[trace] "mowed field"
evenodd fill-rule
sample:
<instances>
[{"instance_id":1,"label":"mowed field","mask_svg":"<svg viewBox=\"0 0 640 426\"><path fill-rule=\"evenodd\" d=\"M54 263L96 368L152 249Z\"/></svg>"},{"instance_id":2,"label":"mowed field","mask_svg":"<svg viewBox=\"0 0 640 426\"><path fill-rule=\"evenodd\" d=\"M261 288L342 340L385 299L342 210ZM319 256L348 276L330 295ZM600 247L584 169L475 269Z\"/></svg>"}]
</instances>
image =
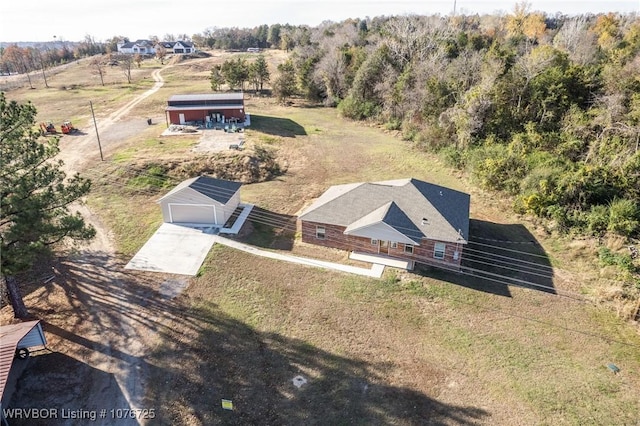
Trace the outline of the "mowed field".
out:
<instances>
[{"instance_id":1,"label":"mowed field","mask_svg":"<svg viewBox=\"0 0 640 426\"><path fill-rule=\"evenodd\" d=\"M215 245L200 272L177 299L148 301L140 308L154 338L144 354L146 398L159 414L154 424L463 424L634 425L640 418L640 337L636 326L618 321L614 312L587 302L591 286L602 272L592 264L593 243L550 236L512 214L509 202L474 188L465 175L448 169L434 156L414 150L410 144L374 126L345 121L334 110L297 103L284 107L267 97L247 96L246 104L254 125L246 133L248 149L263 147L274 151L285 172L273 180L243 186L241 196L264 210L245 239L266 248L346 262L347 253L301 244L292 228L278 228L294 215L332 184L413 177L472 193L472 239L492 238L513 251L505 256L536 262L542 252L546 260L536 267L545 272L545 284L552 292L506 285L510 278L494 281L431 270L410 272L388 269L380 281L265 259ZM214 51L213 58L195 59L163 67L151 61L135 72L133 85L126 84L113 69L111 82L103 89L82 63L51 77L50 89L8 91L8 99L32 100L40 112L39 119L71 119L89 133L88 101L92 99L99 119L151 87L150 72L161 67L166 84L156 93L143 101L119 124L124 128L149 116L161 121L167 97L174 93L209 92L208 76L211 65L232 55ZM164 126L159 124L125 136L102 163L86 166L84 173L97 181L88 205L112 233L121 257L129 258L155 230L162 219L156 201L164 190L134 187L104 174L154 159L160 163L190 160L195 137L159 138ZM138 295L155 279L150 273L125 287L123 297ZM40 304L37 311L46 313L48 300L26 298ZM234 401L233 411L222 410L221 398ZM300 374L308 381L298 389L291 380ZM268 54L272 65L282 60L284 53ZM606 364L615 363L621 372L613 375ZM60 144L71 144L73 140L65 135ZM72 80L76 88L61 90ZM517 269L512 277L523 279Z\"/></svg>"}]
</instances>

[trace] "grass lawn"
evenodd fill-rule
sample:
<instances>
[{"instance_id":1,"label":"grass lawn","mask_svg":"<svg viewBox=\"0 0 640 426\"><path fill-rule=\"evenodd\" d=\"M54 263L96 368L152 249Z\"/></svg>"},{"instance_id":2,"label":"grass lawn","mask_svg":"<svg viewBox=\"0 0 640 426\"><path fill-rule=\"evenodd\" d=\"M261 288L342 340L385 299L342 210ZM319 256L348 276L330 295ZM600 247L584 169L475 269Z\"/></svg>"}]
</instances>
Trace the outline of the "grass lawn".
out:
<instances>
[{"instance_id":1,"label":"grass lawn","mask_svg":"<svg viewBox=\"0 0 640 426\"><path fill-rule=\"evenodd\" d=\"M535 290L502 286L502 294L471 278L427 270L415 273L388 269L379 281L261 258L215 245L198 275L183 294L173 302L157 346L149 350L146 360L151 367L147 396L159 410L158 424L525 424L566 425L635 424L640 417L640 338L636 327L618 320L613 312L591 304ZM599 274L587 249L561 237L548 236L511 213L510 203L472 187L464 175L445 167L437 157L420 152L381 129L340 119L334 109L281 106L266 98L249 97L246 110L253 116L253 125L246 133L247 142L272 147L287 172L274 180L242 186L242 199L278 215L294 215L332 184L413 177L471 193L472 218L499 226L506 238L535 237L556 271L552 286L558 290L579 292ZM140 189L107 177L97 182L89 203L113 232L119 252L131 256L158 227L162 217L155 201L166 189ZM149 116L173 93L207 91L210 65L225 58L219 51L211 59L176 64L162 72L168 84L137 107L136 114ZM188 138L174 144L158 144L158 130L149 129L134 139L107 164L86 172L96 178L157 153L159 158L187 159L192 155ZM130 95L127 89L112 88L102 94L97 86L79 96L80 104L91 98L114 108ZM250 240L267 247L281 234L258 224ZM328 259L340 255L325 249L304 247L294 240L292 250ZM234 411L222 410L220 399L233 400ZM308 381L298 389L291 380L300 374ZM613 362L622 370L616 376L606 367ZM43 113L53 115L55 108L48 103ZM144 78L132 92L147 88Z\"/></svg>"}]
</instances>

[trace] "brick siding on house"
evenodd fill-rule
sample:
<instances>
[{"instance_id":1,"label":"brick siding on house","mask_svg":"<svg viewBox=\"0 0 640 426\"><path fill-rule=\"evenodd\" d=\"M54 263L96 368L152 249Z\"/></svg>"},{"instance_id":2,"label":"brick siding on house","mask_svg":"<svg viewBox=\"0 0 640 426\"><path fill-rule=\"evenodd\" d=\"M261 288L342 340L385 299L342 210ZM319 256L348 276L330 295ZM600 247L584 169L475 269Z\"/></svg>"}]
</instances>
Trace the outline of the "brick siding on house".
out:
<instances>
[{"instance_id":1,"label":"brick siding on house","mask_svg":"<svg viewBox=\"0 0 640 426\"><path fill-rule=\"evenodd\" d=\"M379 254L379 249L378 245L372 244L371 239L368 238L345 235L344 231L346 227L306 221L301 221L302 241L308 243L350 251L373 254ZM397 243L397 248L392 248L389 244L388 251L388 256L408 260L412 260L415 262L448 267L458 268L461 262L463 249L463 245L446 242L444 259L438 259L434 258L434 254L435 244L440 241L423 239L420 246L413 246L413 254L405 252L405 245L401 243ZM325 239L320 239L316 237L316 231L318 226L325 228ZM456 250L458 253L457 259L454 258Z\"/></svg>"}]
</instances>

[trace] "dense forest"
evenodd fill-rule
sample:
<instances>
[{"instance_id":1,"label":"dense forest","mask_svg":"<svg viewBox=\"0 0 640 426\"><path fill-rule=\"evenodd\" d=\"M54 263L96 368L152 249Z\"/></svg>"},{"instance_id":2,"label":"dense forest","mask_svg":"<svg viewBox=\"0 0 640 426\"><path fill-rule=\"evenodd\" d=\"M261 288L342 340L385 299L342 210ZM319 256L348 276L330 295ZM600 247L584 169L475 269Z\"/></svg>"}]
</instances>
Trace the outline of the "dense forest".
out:
<instances>
[{"instance_id":1,"label":"dense forest","mask_svg":"<svg viewBox=\"0 0 640 426\"><path fill-rule=\"evenodd\" d=\"M525 1L505 15L414 16L408 15L326 22L318 26L264 25L252 29L212 28L189 38L200 48L230 49L277 48L291 53L271 79L267 70L251 70L243 58L212 70L212 89L217 90L229 77L228 87L244 87L244 79L252 81L256 90L269 81L274 94L282 100L297 96L307 101L337 108L345 118L375 122L399 133L421 149L439 153L453 166L467 171L480 186L510 195L516 212L539 218L549 230L597 236L616 234L628 239L640 237L640 17L636 14L607 14L574 16L552 15L531 11ZM98 44L89 36L71 52L46 52L50 58L35 50L11 46L1 50L2 67L23 73L67 60L67 56L77 57L112 51L119 37ZM630 258L621 262L633 269Z\"/></svg>"},{"instance_id":2,"label":"dense forest","mask_svg":"<svg viewBox=\"0 0 640 426\"><path fill-rule=\"evenodd\" d=\"M613 233L629 238L639 237L640 225L640 17L633 15L550 16L529 10L528 3L518 3L511 14L500 16L399 16L325 23L317 27L266 25L250 29L213 29L193 36L200 46L229 49L252 47L279 48L291 52L290 60L280 66L271 86L281 100L296 96L337 108L346 118L374 121L399 132L422 149L439 152L455 167L467 169L481 186L512 195L516 212L542 218L550 229L594 235ZM212 70L212 88L218 88L223 81L218 70Z\"/></svg>"},{"instance_id":3,"label":"dense forest","mask_svg":"<svg viewBox=\"0 0 640 426\"><path fill-rule=\"evenodd\" d=\"M516 212L539 216L553 229L597 235L615 233L625 237L637 237L640 231L640 18L634 15L564 16L551 17L529 11L526 4L520 4L507 16L403 16L324 24L317 28L299 28L289 33L287 48L292 49L290 68L294 69L298 96L338 108L344 116L358 120L372 120L397 131L423 149L440 152L453 166L467 169L481 186L513 195Z\"/></svg>"}]
</instances>

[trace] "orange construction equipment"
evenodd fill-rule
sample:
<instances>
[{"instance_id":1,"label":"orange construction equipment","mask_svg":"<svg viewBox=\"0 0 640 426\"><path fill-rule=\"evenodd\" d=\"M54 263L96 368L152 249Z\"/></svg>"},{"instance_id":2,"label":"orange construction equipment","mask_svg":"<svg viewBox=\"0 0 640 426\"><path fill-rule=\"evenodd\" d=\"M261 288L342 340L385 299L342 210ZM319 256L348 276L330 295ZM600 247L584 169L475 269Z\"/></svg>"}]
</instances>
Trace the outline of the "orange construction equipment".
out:
<instances>
[{"instance_id":1,"label":"orange construction equipment","mask_svg":"<svg viewBox=\"0 0 640 426\"><path fill-rule=\"evenodd\" d=\"M49 122L41 122L40 125L41 133L46 135L47 134L56 134L57 132L52 122L48 121Z\"/></svg>"},{"instance_id":2,"label":"orange construction equipment","mask_svg":"<svg viewBox=\"0 0 640 426\"><path fill-rule=\"evenodd\" d=\"M70 121L66 121L62 124L61 129L61 130L63 134L67 134L72 133L77 131L77 130L72 124Z\"/></svg>"}]
</instances>

